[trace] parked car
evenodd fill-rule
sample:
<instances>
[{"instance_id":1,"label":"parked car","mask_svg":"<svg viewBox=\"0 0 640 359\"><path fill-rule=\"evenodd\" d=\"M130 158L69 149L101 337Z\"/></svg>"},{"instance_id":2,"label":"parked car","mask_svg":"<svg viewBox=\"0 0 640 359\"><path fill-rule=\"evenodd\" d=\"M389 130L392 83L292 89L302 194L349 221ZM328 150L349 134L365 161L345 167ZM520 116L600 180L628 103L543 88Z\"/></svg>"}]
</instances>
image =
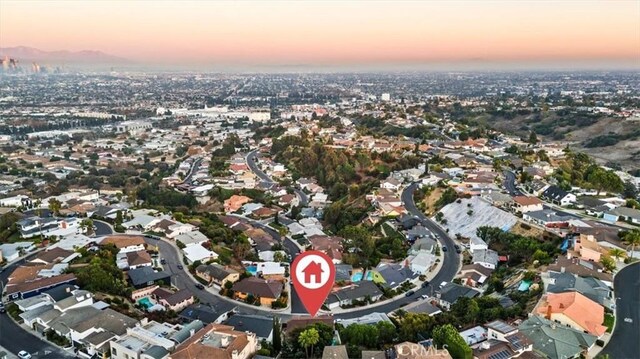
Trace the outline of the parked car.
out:
<instances>
[{"instance_id":1,"label":"parked car","mask_svg":"<svg viewBox=\"0 0 640 359\"><path fill-rule=\"evenodd\" d=\"M21 359L30 359L32 358L31 354L26 351L23 350L18 353L18 357Z\"/></svg>"},{"instance_id":2,"label":"parked car","mask_svg":"<svg viewBox=\"0 0 640 359\"><path fill-rule=\"evenodd\" d=\"M455 250L457 253L461 253L461 248L460 246L456 244L457 245L454 245Z\"/></svg>"},{"instance_id":3,"label":"parked car","mask_svg":"<svg viewBox=\"0 0 640 359\"><path fill-rule=\"evenodd\" d=\"M424 281L421 286L423 287L421 288L425 288L430 284L429 281Z\"/></svg>"},{"instance_id":4,"label":"parked car","mask_svg":"<svg viewBox=\"0 0 640 359\"><path fill-rule=\"evenodd\" d=\"M415 291L411 290L412 291L408 291L405 295L406 297L410 297L415 294Z\"/></svg>"},{"instance_id":5,"label":"parked car","mask_svg":"<svg viewBox=\"0 0 640 359\"><path fill-rule=\"evenodd\" d=\"M177 267L179 270L183 270L184 269L183 265L177 265Z\"/></svg>"},{"instance_id":6,"label":"parked car","mask_svg":"<svg viewBox=\"0 0 640 359\"><path fill-rule=\"evenodd\" d=\"M5 307L3 303L0 303L0 313L5 313L6 311Z\"/></svg>"},{"instance_id":7,"label":"parked car","mask_svg":"<svg viewBox=\"0 0 640 359\"><path fill-rule=\"evenodd\" d=\"M199 283L198 283L194 286L198 289L203 290L205 288L203 284Z\"/></svg>"},{"instance_id":8,"label":"parked car","mask_svg":"<svg viewBox=\"0 0 640 359\"><path fill-rule=\"evenodd\" d=\"M424 299L428 299L429 297L429 296L425 294L420 296L422 297L420 298Z\"/></svg>"},{"instance_id":9,"label":"parked car","mask_svg":"<svg viewBox=\"0 0 640 359\"><path fill-rule=\"evenodd\" d=\"M160 260L161 265L162 264L166 264L166 258L165 260L164 258Z\"/></svg>"},{"instance_id":10,"label":"parked car","mask_svg":"<svg viewBox=\"0 0 640 359\"><path fill-rule=\"evenodd\" d=\"M444 244L442 247L442 251L445 252L449 251L448 250L448 249Z\"/></svg>"}]
</instances>

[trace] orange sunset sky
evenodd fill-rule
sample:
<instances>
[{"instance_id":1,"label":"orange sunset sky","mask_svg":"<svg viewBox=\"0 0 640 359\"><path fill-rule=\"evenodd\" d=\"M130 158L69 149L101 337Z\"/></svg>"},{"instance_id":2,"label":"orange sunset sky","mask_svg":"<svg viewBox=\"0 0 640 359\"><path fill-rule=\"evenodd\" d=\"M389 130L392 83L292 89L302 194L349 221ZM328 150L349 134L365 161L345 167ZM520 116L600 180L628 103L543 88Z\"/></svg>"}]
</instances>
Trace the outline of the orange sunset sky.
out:
<instances>
[{"instance_id":1,"label":"orange sunset sky","mask_svg":"<svg viewBox=\"0 0 640 359\"><path fill-rule=\"evenodd\" d=\"M494 1L471 0L463 1L142 1L26 1L0 0L0 47L29 46L44 50L98 50L135 61L161 64L180 63L202 64L211 63L280 64L368 64L373 63L406 64L458 61L487 61L501 63L525 62L530 63L589 61L638 65L640 61L640 0Z\"/></svg>"}]
</instances>

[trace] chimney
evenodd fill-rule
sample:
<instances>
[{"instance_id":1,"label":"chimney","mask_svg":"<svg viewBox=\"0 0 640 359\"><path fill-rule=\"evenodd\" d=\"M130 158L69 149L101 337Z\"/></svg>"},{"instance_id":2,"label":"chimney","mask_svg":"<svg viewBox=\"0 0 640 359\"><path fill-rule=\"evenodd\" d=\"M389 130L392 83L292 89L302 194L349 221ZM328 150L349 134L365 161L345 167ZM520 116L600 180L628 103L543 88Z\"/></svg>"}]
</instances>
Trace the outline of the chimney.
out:
<instances>
[{"instance_id":1,"label":"chimney","mask_svg":"<svg viewBox=\"0 0 640 359\"><path fill-rule=\"evenodd\" d=\"M557 328L556 324L557 323L553 322L551 324L551 329L554 330Z\"/></svg>"},{"instance_id":2,"label":"chimney","mask_svg":"<svg viewBox=\"0 0 640 359\"><path fill-rule=\"evenodd\" d=\"M221 339L221 348L226 348L229 344L229 337L227 336L222 336Z\"/></svg>"},{"instance_id":3,"label":"chimney","mask_svg":"<svg viewBox=\"0 0 640 359\"><path fill-rule=\"evenodd\" d=\"M195 329L191 328L189 332L190 333L190 337L193 337L195 334Z\"/></svg>"},{"instance_id":4,"label":"chimney","mask_svg":"<svg viewBox=\"0 0 640 359\"><path fill-rule=\"evenodd\" d=\"M561 266L561 270L560 268L561 273L565 273L565 269L566 270L564 266L562 268Z\"/></svg>"}]
</instances>

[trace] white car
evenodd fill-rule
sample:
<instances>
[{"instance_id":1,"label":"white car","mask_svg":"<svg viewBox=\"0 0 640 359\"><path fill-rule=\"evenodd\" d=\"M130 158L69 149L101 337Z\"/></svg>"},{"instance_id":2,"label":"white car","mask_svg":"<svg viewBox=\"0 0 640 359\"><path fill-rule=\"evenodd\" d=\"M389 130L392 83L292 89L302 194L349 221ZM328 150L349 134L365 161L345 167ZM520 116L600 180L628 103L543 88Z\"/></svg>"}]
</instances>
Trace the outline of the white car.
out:
<instances>
[{"instance_id":1,"label":"white car","mask_svg":"<svg viewBox=\"0 0 640 359\"><path fill-rule=\"evenodd\" d=\"M32 358L31 354L26 351L23 350L18 353L18 357L21 359L30 359Z\"/></svg>"},{"instance_id":2,"label":"white car","mask_svg":"<svg viewBox=\"0 0 640 359\"><path fill-rule=\"evenodd\" d=\"M425 294L426 295L421 295L421 298L424 299L428 299L429 297L429 296Z\"/></svg>"}]
</instances>

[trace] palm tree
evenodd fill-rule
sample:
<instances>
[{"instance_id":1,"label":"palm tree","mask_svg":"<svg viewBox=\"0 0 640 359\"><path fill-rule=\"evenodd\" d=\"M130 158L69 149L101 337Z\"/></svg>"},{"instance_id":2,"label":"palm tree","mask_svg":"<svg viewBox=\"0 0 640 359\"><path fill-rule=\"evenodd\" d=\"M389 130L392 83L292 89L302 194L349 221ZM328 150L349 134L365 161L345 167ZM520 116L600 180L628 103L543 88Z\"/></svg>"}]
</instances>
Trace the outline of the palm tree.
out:
<instances>
[{"instance_id":1,"label":"palm tree","mask_svg":"<svg viewBox=\"0 0 640 359\"><path fill-rule=\"evenodd\" d=\"M623 243L629 247L631 248L631 258L634 258L633 257L636 247L640 245L640 230L636 229L633 229L625 234L623 238Z\"/></svg>"},{"instance_id":2,"label":"palm tree","mask_svg":"<svg viewBox=\"0 0 640 359\"><path fill-rule=\"evenodd\" d=\"M618 248L613 248L609 250L609 255L614 258L617 260L615 261L620 261L620 258L624 258L626 255L626 251L623 250Z\"/></svg>"},{"instance_id":3,"label":"palm tree","mask_svg":"<svg viewBox=\"0 0 640 359\"><path fill-rule=\"evenodd\" d=\"M298 338L298 343L305 348L305 353L307 358L310 358L310 353L313 355L313 346L318 343L320 339L319 334L316 328L310 328L301 332ZM310 351L307 349L310 347Z\"/></svg>"}]
</instances>

